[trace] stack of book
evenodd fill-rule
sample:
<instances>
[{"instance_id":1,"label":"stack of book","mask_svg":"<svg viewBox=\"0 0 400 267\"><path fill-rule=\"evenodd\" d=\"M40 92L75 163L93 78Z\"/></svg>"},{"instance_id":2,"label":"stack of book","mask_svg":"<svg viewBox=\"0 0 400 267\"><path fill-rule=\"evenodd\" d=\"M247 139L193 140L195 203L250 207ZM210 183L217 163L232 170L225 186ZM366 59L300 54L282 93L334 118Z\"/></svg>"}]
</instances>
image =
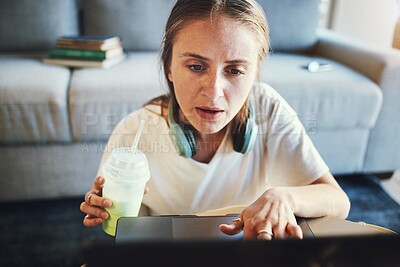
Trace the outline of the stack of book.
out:
<instances>
[{"instance_id":1,"label":"stack of book","mask_svg":"<svg viewBox=\"0 0 400 267\"><path fill-rule=\"evenodd\" d=\"M50 50L49 57L43 59L43 63L62 65L70 67L93 67L108 68L120 62L125 58L119 36L62 36L56 40L56 47Z\"/></svg>"}]
</instances>

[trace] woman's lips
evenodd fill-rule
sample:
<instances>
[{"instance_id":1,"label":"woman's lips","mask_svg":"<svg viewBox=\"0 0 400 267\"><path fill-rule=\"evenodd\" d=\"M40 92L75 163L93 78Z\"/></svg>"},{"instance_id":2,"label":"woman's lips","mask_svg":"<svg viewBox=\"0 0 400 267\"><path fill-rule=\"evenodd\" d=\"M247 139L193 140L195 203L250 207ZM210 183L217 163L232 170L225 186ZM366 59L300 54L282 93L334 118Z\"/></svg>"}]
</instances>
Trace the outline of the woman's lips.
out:
<instances>
[{"instance_id":1,"label":"woman's lips","mask_svg":"<svg viewBox=\"0 0 400 267\"><path fill-rule=\"evenodd\" d=\"M208 120L215 120L224 113L224 110L220 109L221 108L209 107L196 107L196 111L199 116L203 119Z\"/></svg>"}]
</instances>

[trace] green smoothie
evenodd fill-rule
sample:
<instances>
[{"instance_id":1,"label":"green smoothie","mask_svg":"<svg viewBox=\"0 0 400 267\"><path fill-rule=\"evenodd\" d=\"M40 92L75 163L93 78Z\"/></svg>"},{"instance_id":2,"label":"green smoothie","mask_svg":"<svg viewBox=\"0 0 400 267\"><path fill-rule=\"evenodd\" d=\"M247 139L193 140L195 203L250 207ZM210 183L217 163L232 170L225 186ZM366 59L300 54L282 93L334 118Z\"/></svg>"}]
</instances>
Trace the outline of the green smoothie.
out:
<instances>
[{"instance_id":1,"label":"green smoothie","mask_svg":"<svg viewBox=\"0 0 400 267\"><path fill-rule=\"evenodd\" d=\"M129 201L119 201L114 199L112 202L112 207L105 209L109 214L109 218L103 222L103 230L108 234L115 237L116 232L117 220L121 217L137 217L140 209L143 191L138 194L134 194L131 198L130 196ZM103 194L104 197L107 198L107 196ZM135 198L136 195L136 200Z\"/></svg>"}]
</instances>

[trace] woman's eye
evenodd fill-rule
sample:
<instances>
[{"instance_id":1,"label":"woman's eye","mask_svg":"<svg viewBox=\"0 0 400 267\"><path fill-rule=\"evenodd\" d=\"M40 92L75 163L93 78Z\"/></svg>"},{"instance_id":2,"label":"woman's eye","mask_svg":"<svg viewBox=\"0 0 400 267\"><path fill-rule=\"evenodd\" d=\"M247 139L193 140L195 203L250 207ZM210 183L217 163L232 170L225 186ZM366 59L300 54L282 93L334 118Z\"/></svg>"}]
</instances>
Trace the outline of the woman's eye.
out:
<instances>
[{"instance_id":1,"label":"woman's eye","mask_svg":"<svg viewBox=\"0 0 400 267\"><path fill-rule=\"evenodd\" d=\"M200 65L189 65L189 69L193 70L194 71L200 71L205 69Z\"/></svg>"},{"instance_id":2,"label":"woman's eye","mask_svg":"<svg viewBox=\"0 0 400 267\"><path fill-rule=\"evenodd\" d=\"M229 72L234 75L244 74L244 72L237 69L230 69Z\"/></svg>"}]
</instances>

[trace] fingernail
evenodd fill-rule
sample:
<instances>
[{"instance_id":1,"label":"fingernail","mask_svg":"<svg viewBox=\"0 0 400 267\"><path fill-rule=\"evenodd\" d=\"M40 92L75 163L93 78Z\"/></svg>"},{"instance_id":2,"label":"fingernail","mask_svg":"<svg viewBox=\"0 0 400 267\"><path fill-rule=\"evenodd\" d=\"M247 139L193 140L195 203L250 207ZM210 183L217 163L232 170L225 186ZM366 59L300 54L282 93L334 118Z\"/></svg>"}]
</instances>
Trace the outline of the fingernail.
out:
<instances>
[{"instance_id":1,"label":"fingernail","mask_svg":"<svg viewBox=\"0 0 400 267\"><path fill-rule=\"evenodd\" d=\"M108 208L112 206L112 202L109 200L105 200L104 202L104 206Z\"/></svg>"},{"instance_id":2,"label":"fingernail","mask_svg":"<svg viewBox=\"0 0 400 267\"><path fill-rule=\"evenodd\" d=\"M97 218L96 221L97 225L98 224L102 223L102 219L101 218Z\"/></svg>"},{"instance_id":3,"label":"fingernail","mask_svg":"<svg viewBox=\"0 0 400 267\"><path fill-rule=\"evenodd\" d=\"M101 214L101 216L103 219L107 219L108 217L108 213L104 212Z\"/></svg>"},{"instance_id":4,"label":"fingernail","mask_svg":"<svg viewBox=\"0 0 400 267\"><path fill-rule=\"evenodd\" d=\"M104 178L100 176L98 180L99 182L103 182L104 180Z\"/></svg>"}]
</instances>

